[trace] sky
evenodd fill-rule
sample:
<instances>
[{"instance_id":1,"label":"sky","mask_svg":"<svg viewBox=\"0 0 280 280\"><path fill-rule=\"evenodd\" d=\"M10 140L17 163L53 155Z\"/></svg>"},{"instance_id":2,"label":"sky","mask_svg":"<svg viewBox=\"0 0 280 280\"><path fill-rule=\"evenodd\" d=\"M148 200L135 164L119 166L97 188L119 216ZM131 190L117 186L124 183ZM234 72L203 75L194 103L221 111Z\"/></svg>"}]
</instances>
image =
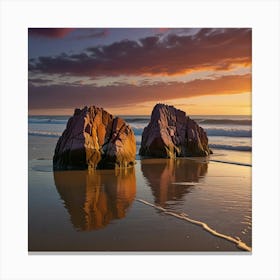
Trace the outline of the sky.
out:
<instances>
[{"instance_id":1,"label":"sky","mask_svg":"<svg viewBox=\"0 0 280 280\"><path fill-rule=\"evenodd\" d=\"M71 115L76 108L93 105L100 107L115 115L149 115L156 103L164 103L185 111L190 115L251 115L251 77L252 55L252 30L247 28L28 28L28 103L29 115Z\"/></svg>"}]
</instances>

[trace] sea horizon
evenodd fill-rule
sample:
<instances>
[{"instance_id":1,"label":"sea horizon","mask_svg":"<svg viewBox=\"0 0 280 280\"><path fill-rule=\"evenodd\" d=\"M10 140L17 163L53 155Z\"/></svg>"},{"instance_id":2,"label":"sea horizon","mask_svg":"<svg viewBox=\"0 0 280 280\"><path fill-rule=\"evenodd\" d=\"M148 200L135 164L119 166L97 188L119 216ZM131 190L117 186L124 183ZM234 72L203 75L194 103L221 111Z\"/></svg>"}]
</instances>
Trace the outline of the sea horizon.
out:
<instances>
[{"instance_id":1,"label":"sea horizon","mask_svg":"<svg viewBox=\"0 0 280 280\"><path fill-rule=\"evenodd\" d=\"M249 115L243 114L191 114L193 115L189 114L185 114L191 117L204 116L208 116L219 117L224 116L239 117L237 116L244 117L252 118L252 114L247 114ZM65 116L69 117L73 115L75 109L73 109L73 113L71 114L28 114L28 117L33 117L38 116L36 117L45 116ZM144 117L148 117L151 115L149 114L113 114L111 115L120 116L131 116Z\"/></svg>"}]
</instances>

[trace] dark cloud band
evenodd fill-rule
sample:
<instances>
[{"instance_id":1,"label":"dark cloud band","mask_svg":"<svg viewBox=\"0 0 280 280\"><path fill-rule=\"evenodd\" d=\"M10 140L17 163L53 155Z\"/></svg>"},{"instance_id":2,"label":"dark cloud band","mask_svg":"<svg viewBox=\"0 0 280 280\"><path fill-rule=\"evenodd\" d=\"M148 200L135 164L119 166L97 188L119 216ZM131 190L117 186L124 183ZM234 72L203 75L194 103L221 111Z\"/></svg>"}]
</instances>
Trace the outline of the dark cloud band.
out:
<instances>
[{"instance_id":1,"label":"dark cloud band","mask_svg":"<svg viewBox=\"0 0 280 280\"><path fill-rule=\"evenodd\" d=\"M29 28L28 31L29 35L35 37L39 37L56 38L63 38L74 30L74 28Z\"/></svg>"},{"instance_id":2,"label":"dark cloud band","mask_svg":"<svg viewBox=\"0 0 280 280\"><path fill-rule=\"evenodd\" d=\"M170 34L166 36L153 36L144 38L137 41L125 40L107 45L95 47L91 47L80 53L71 55L66 53L53 57L39 57L37 60L29 61L29 71L34 73L57 74L94 77L103 76L136 75L175 75L190 71L202 69L217 70L226 70L237 64L244 65L251 65L251 29L242 28L240 29L228 28L226 29L202 29L194 35L182 35Z\"/></svg>"}]
</instances>

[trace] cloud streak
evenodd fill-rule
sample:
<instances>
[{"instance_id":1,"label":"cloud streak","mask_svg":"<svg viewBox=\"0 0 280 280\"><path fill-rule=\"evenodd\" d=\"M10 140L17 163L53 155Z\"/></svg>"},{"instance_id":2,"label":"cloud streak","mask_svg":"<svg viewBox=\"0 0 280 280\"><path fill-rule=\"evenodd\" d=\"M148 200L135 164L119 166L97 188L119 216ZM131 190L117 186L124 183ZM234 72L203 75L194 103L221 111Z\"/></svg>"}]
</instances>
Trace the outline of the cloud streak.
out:
<instances>
[{"instance_id":1,"label":"cloud streak","mask_svg":"<svg viewBox=\"0 0 280 280\"><path fill-rule=\"evenodd\" d=\"M158 36L152 36L141 39L137 41L129 40L125 40L108 45L91 47L80 53L76 54L63 54L53 57L40 57L35 61L29 61L29 71L34 73L57 74L93 77L108 76L131 75L175 75L203 69L216 70L226 70L238 65L246 66L251 64L251 29L240 29L229 28L225 29L202 29L194 35L182 35L170 34L164 37Z\"/></svg>"},{"instance_id":2,"label":"cloud streak","mask_svg":"<svg viewBox=\"0 0 280 280\"><path fill-rule=\"evenodd\" d=\"M237 94L251 91L251 74L241 76L237 75L220 77L219 79L211 80L207 79L202 81L198 79L187 83L177 82L167 83L160 83L153 85L141 86L125 85L101 87L97 87L86 85L63 85L39 86L29 85L29 109L54 108L72 108L85 105L93 104L104 107L129 106L138 104L142 102L157 102L171 99L192 97L210 95Z\"/></svg>"}]
</instances>

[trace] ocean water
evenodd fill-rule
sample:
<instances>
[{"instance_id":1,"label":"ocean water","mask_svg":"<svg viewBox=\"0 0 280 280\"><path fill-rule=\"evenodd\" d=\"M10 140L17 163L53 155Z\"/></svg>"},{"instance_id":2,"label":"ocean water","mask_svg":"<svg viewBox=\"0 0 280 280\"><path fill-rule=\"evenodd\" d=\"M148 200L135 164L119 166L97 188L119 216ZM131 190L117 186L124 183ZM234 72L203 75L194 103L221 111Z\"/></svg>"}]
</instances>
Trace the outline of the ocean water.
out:
<instances>
[{"instance_id":1,"label":"ocean water","mask_svg":"<svg viewBox=\"0 0 280 280\"><path fill-rule=\"evenodd\" d=\"M229 155L234 163L247 164L251 164L252 139L252 133L251 116L238 116L224 115L222 116L191 116L200 126L206 130L209 140L209 146L214 152L214 158L218 157L217 160L224 160L228 161ZM64 130L67 122L70 116L29 116L28 121L28 134L33 136L50 137L59 138ZM138 153L141 143L141 137L144 127L148 125L150 117L148 116L132 116L121 116L132 128L136 136L137 152Z\"/></svg>"},{"instance_id":2,"label":"ocean water","mask_svg":"<svg viewBox=\"0 0 280 280\"><path fill-rule=\"evenodd\" d=\"M192 117L208 132L210 146L215 154L205 158L151 159L142 159L137 155L135 167L125 170L97 170L92 173L87 171L52 171L52 159L57 141L64 130L69 116L29 116L28 122L28 247L30 252L41 251L125 251L218 252L241 251L236 245L239 241L251 247L252 243L251 130L251 118L243 116L196 116ZM123 116L133 129L137 140L137 151L139 151L142 131L150 119L146 116ZM222 234L234 242L215 236L212 231ZM199 221L199 225L186 221L186 217L194 221ZM205 230L201 224L207 225L211 230Z\"/></svg>"}]
</instances>

